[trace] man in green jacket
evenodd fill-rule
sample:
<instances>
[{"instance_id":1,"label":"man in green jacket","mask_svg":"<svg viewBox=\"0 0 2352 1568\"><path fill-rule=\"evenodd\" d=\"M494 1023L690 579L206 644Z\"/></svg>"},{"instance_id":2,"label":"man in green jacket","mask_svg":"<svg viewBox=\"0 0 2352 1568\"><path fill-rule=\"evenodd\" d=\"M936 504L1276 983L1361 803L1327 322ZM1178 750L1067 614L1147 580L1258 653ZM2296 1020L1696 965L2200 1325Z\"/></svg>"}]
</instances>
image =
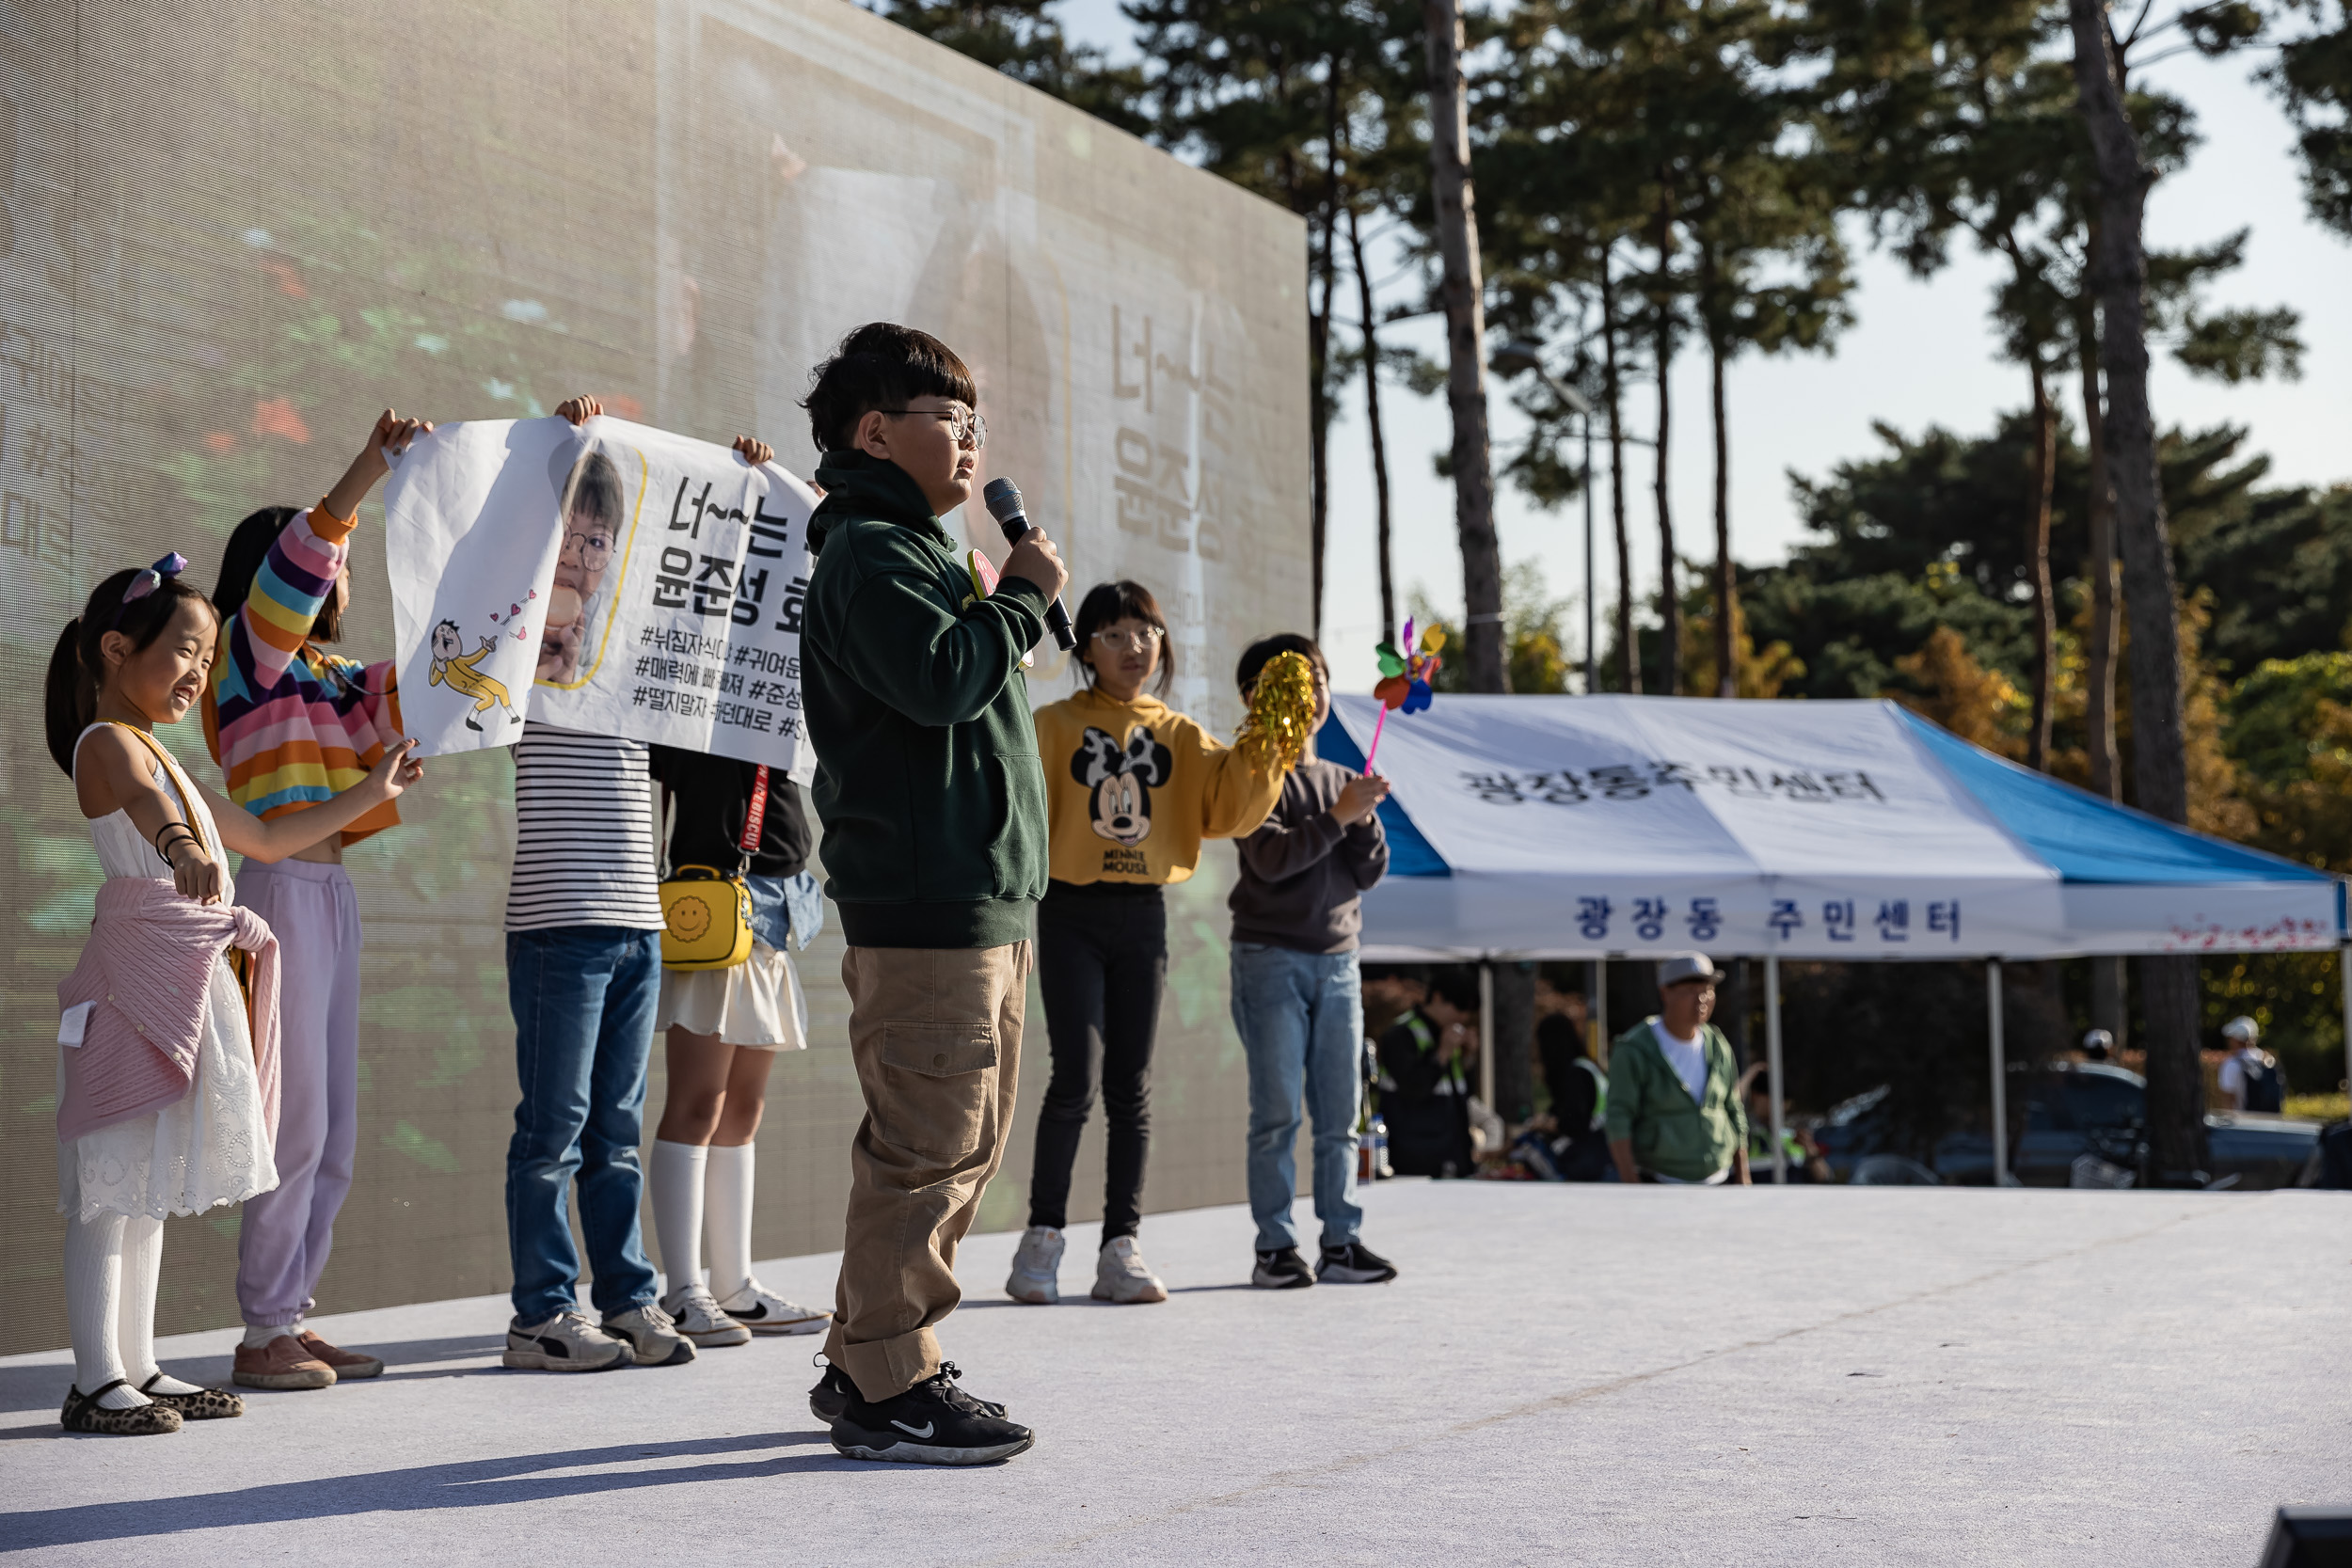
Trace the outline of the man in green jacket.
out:
<instances>
[{"instance_id":1,"label":"man in green jacket","mask_svg":"<svg viewBox=\"0 0 2352 1568\"><path fill-rule=\"evenodd\" d=\"M1029 921L1048 881L1045 787L1021 666L1067 576L1054 546L1036 529L1009 554L995 590L984 595L940 516L968 501L983 429L969 369L940 341L907 327L877 323L853 331L818 372L807 401L825 499L811 518L812 570L801 646L803 708L818 760L813 798L824 829L821 855L843 926L851 1052L866 1111L851 1149L851 1185L827 1370L810 1396L838 1451L854 1458L946 1465L985 1464L1026 1449L1032 1433L958 1388L942 1360L934 1328L960 1302L953 1259L1010 1131L1030 960Z\"/></svg>"},{"instance_id":2,"label":"man in green jacket","mask_svg":"<svg viewBox=\"0 0 2352 1568\"><path fill-rule=\"evenodd\" d=\"M1748 1183L1747 1118L1737 1090L1738 1069L1726 1037L1709 1022L1718 974L1704 953L1674 955L1659 964L1661 1010L1616 1038L1611 1050L1607 1126L1610 1151L1621 1180L1698 1184Z\"/></svg>"}]
</instances>

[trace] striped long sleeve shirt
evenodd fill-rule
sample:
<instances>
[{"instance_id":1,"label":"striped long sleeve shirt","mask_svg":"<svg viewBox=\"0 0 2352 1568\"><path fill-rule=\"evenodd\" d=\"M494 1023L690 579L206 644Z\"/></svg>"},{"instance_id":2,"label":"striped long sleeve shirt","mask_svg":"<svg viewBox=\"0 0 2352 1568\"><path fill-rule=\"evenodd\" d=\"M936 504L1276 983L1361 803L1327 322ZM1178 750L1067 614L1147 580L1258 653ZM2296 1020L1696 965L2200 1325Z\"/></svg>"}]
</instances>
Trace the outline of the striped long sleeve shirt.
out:
<instances>
[{"instance_id":1,"label":"striped long sleeve shirt","mask_svg":"<svg viewBox=\"0 0 2352 1568\"><path fill-rule=\"evenodd\" d=\"M226 775L229 797L260 818L273 817L324 801L362 781L402 730L390 660L369 664L324 653L309 641L310 628L343 567L356 517L337 519L321 503L295 516L278 535L238 612L227 623L202 712L207 746ZM400 822L396 802L388 801L356 820L341 835L347 846Z\"/></svg>"}]
</instances>

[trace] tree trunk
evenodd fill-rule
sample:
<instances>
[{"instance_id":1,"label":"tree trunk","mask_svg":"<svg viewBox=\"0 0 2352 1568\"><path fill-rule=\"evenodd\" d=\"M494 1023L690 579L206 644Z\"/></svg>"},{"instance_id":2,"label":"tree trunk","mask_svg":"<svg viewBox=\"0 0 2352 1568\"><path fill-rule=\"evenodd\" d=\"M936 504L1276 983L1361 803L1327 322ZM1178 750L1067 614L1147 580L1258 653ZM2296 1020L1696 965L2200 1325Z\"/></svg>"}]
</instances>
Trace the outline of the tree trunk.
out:
<instances>
[{"instance_id":1,"label":"tree trunk","mask_svg":"<svg viewBox=\"0 0 2352 1568\"><path fill-rule=\"evenodd\" d=\"M1483 290L1460 56L1465 34L1457 0L1423 0L1424 40L1430 101L1431 148L1435 221L1442 261L1442 296L1449 355L1448 400L1453 421L1452 464L1466 604L1467 678L1471 691L1501 693L1509 689L1502 611L1502 571L1493 515L1494 499L1485 374Z\"/></svg>"},{"instance_id":2,"label":"tree trunk","mask_svg":"<svg viewBox=\"0 0 2352 1568\"><path fill-rule=\"evenodd\" d=\"M1534 992L1537 967L1532 962L1497 962L1493 971L1495 1064L1494 1070L1495 1104L1489 1108L1505 1122L1507 1134L1515 1135L1534 1116L1534 1093L1537 1075L1534 1036L1535 1023Z\"/></svg>"},{"instance_id":3,"label":"tree trunk","mask_svg":"<svg viewBox=\"0 0 2352 1568\"><path fill-rule=\"evenodd\" d=\"M2116 662L2119 644L2112 504L2106 475L2104 410L2098 370L2099 341L2095 304L2087 287L2074 305L2083 414L2090 469L2086 509L2090 548L2085 574L2091 586L2091 624L2086 650L2086 723L2091 792L2114 801L2122 799L2115 718ZM2100 1026L2116 1031L2119 1025L2100 1021Z\"/></svg>"},{"instance_id":4,"label":"tree trunk","mask_svg":"<svg viewBox=\"0 0 2352 1568\"><path fill-rule=\"evenodd\" d=\"M2103 401L2099 379L2099 336L2095 302L2087 283L2074 302L2076 346L2089 469L2086 510L2090 546L2085 574L2091 586L2091 622L2086 648L2086 733L2091 792L2113 801L2122 799L2115 718L2116 669L2119 637L2112 503L2106 478ZM2122 957L2101 955L2090 958L2090 1022L2111 1034L2118 1055L2129 1042L2127 965Z\"/></svg>"},{"instance_id":5,"label":"tree trunk","mask_svg":"<svg viewBox=\"0 0 2352 1568\"><path fill-rule=\"evenodd\" d=\"M1612 248L1605 246L1601 259L1604 364L1604 392L1608 418L1613 520L1619 592L1615 607L1615 630L1619 646L1622 690L1636 694L1642 691L1641 666L1633 626L1633 582L1624 481L1624 442L1621 431L1621 376L1617 356L1617 320Z\"/></svg>"},{"instance_id":6,"label":"tree trunk","mask_svg":"<svg viewBox=\"0 0 2352 1568\"><path fill-rule=\"evenodd\" d=\"M1366 267L1357 211L1351 200L1346 208L1352 263L1358 280L1362 326L1366 407L1375 493L1376 531L1382 638L1393 637L1397 631L1392 565L1391 488L1378 389L1378 345L1376 338L1374 289Z\"/></svg>"},{"instance_id":7,"label":"tree trunk","mask_svg":"<svg viewBox=\"0 0 2352 1568\"><path fill-rule=\"evenodd\" d=\"M1735 576L1730 547L1729 491L1729 460L1725 387L1725 356L1720 329L1709 329L1712 417L1714 446L1715 600L1714 651L1718 698L1736 698L1738 673L1735 652L1737 603Z\"/></svg>"},{"instance_id":8,"label":"tree trunk","mask_svg":"<svg viewBox=\"0 0 2352 1568\"><path fill-rule=\"evenodd\" d=\"M2185 823L2187 806L2177 604L2149 399L2143 224L2146 194L2153 178L2124 109L2103 10L2096 0L2069 0L2078 105L2091 143L2097 184L2097 227L2090 276L2103 318L2102 364L2106 384L2106 439L2107 474L2123 565L2122 589L2129 620L2135 778L2139 808L2171 822ZM2197 1046L2198 975L2195 958L2163 955L2141 959L2152 1162L2157 1181L2177 1180L2203 1164L2203 1089Z\"/></svg>"},{"instance_id":9,"label":"tree trunk","mask_svg":"<svg viewBox=\"0 0 2352 1568\"><path fill-rule=\"evenodd\" d=\"M2030 350L2032 408L2033 472L2026 547L2035 652L2031 728L2028 738L2027 765L2036 770L2048 772L2055 688L2055 608L2049 554L2056 459L2056 417L2038 344Z\"/></svg>"},{"instance_id":10,"label":"tree trunk","mask_svg":"<svg viewBox=\"0 0 2352 1568\"><path fill-rule=\"evenodd\" d=\"M1310 309L1311 393L1311 579L1312 636L1321 637L1329 505L1328 439L1331 418L1327 372L1332 307L1336 289L1335 250L1338 199L1338 150L1335 135L1326 141L1327 185L1320 227L1320 252L1317 261L1320 305ZM1326 76L1327 119L1335 127L1337 116L1337 69Z\"/></svg>"},{"instance_id":11,"label":"tree trunk","mask_svg":"<svg viewBox=\"0 0 2352 1568\"><path fill-rule=\"evenodd\" d=\"M1653 292L1657 414L1655 447L1654 503L1660 538L1661 581L1661 617L1660 690L1667 695L1680 695L1681 625L1677 558L1669 499L1670 376L1673 355L1670 266L1673 248L1671 198L1661 168L1660 199L1654 222L1658 281Z\"/></svg>"}]
</instances>

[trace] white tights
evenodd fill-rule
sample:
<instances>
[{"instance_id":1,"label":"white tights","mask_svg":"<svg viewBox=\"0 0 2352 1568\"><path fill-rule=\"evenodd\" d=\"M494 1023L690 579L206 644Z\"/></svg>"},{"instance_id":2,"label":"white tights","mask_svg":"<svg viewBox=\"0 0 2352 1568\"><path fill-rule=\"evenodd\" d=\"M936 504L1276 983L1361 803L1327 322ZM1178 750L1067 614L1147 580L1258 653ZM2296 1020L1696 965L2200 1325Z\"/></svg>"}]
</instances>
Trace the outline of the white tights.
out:
<instances>
[{"instance_id":1,"label":"white tights","mask_svg":"<svg viewBox=\"0 0 2352 1568\"><path fill-rule=\"evenodd\" d=\"M150 1402L138 1389L154 1379L156 1393L196 1393L197 1386L161 1374L152 1346L164 1224L160 1219L103 1212L90 1219L69 1222L65 1254L65 1282L70 1330L75 1356L75 1386L87 1394L120 1378L128 1381L99 1399L103 1408L133 1408Z\"/></svg>"},{"instance_id":2,"label":"white tights","mask_svg":"<svg viewBox=\"0 0 2352 1568\"><path fill-rule=\"evenodd\" d=\"M120 1378L129 1386L114 1389L99 1402L108 1408L131 1408L148 1402L135 1388L157 1372L152 1347L155 1298L160 1271L162 1221L105 1212L69 1223L65 1257L65 1280L69 1323L75 1356L75 1386L87 1394Z\"/></svg>"}]
</instances>

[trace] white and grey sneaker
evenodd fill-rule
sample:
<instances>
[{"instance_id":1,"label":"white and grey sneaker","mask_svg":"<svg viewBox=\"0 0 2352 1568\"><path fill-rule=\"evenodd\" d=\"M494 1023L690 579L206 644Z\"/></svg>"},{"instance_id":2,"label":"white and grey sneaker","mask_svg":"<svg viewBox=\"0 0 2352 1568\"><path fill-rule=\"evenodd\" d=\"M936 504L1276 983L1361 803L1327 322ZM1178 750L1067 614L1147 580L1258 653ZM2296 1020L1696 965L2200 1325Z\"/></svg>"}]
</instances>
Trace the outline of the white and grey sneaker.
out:
<instances>
[{"instance_id":1,"label":"white and grey sneaker","mask_svg":"<svg viewBox=\"0 0 2352 1568\"><path fill-rule=\"evenodd\" d=\"M1058 1269L1065 1248L1065 1234L1057 1228L1033 1225L1025 1230L1017 1248L1006 1287L1007 1295L1017 1302L1034 1305L1051 1305L1059 1302Z\"/></svg>"},{"instance_id":2,"label":"white and grey sneaker","mask_svg":"<svg viewBox=\"0 0 2352 1568\"><path fill-rule=\"evenodd\" d=\"M1166 1302L1168 1293L1163 1282L1153 1274L1144 1260L1134 1236L1115 1237L1102 1248L1098 1256L1097 1281L1091 1292L1093 1299L1120 1304L1142 1304Z\"/></svg>"},{"instance_id":3,"label":"white and grey sneaker","mask_svg":"<svg viewBox=\"0 0 2352 1568\"><path fill-rule=\"evenodd\" d=\"M695 1347L660 1306L650 1302L607 1317L601 1326L607 1335L626 1342L631 1347L637 1366L679 1366L694 1359Z\"/></svg>"},{"instance_id":4,"label":"white and grey sneaker","mask_svg":"<svg viewBox=\"0 0 2352 1568\"><path fill-rule=\"evenodd\" d=\"M721 1309L707 1287L699 1283L677 1290L662 1300L661 1308L672 1317L677 1331L702 1348L736 1346L749 1342L753 1335L747 1326Z\"/></svg>"},{"instance_id":5,"label":"white and grey sneaker","mask_svg":"<svg viewBox=\"0 0 2352 1568\"><path fill-rule=\"evenodd\" d=\"M769 1292L755 1278L719 1304L720 1309L752 1333L764 1336L814 1334L822 1331L830 1324L831 1311L800 1306Z\"/></svg>"},{"instance_id":6,"label":"white and grey sneaker","mask_svg":"<svg viewBox=\"0 0 2352 1568\"><path fill-rule=\"evenodd\" d=\"M517 1320L511 1323L501 1364L508 1369L575 1372L603 1370L628 1363L633 1354L631 1345L598 1329L579 1310L565 1310L540 1323L527 1326Z\"/></svg>"}]
</instances>

